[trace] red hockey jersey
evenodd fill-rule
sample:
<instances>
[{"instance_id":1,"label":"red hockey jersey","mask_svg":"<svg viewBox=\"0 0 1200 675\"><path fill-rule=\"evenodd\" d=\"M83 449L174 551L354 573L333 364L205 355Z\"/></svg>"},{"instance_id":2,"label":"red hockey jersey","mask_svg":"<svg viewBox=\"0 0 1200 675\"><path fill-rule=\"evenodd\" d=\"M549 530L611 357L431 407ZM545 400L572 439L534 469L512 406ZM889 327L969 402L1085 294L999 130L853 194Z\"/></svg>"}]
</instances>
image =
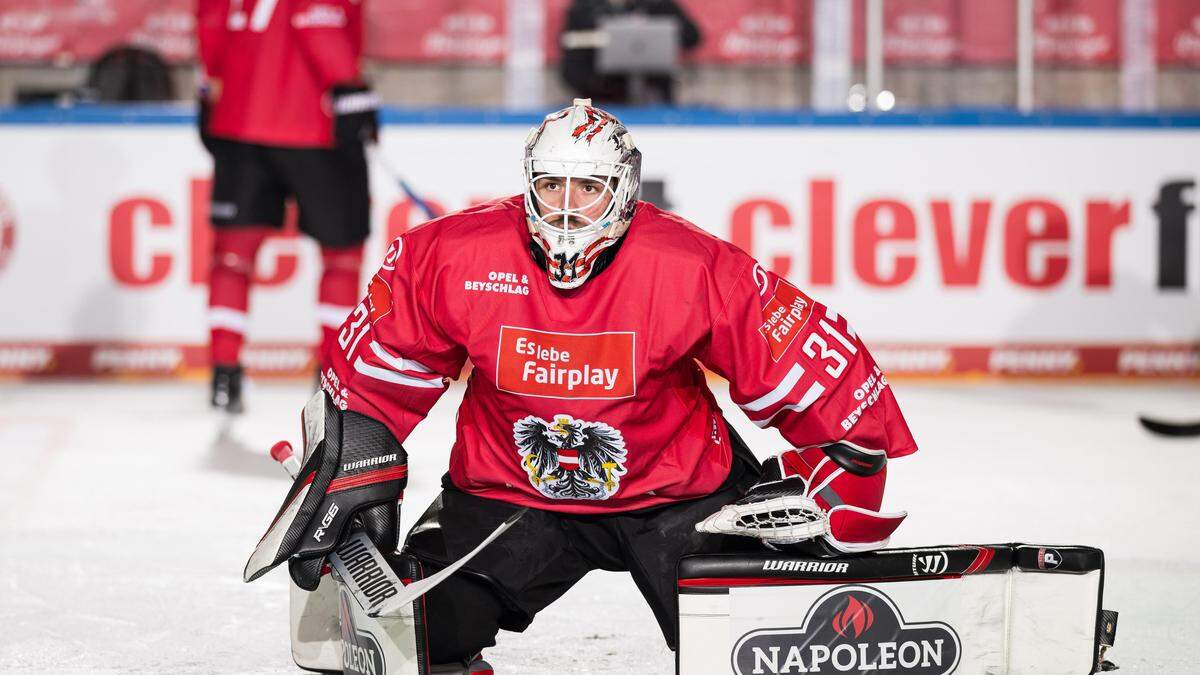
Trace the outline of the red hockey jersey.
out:
<instances>
[{"instance_id":1,"label":"red hockey jersey","mask_svg":"<svg viewBox=\"0 0 1200 675\"><path fill-rule=\"evenodd\" d=\"M221 82L208 130L214 136L261 144L294 147L332 147L332 106L327 94L333 85L360 81L359 61L362 49L362 0L197 0L197 30L199 51L207 77Z\"/></svg>"},{"instance_id":2,"label":"red hockey jersey","mask_svg":"<svg viewBox=\"0 0 1200 675\"><path fill-rule=\"evenodd\" d=\"M699 362L730 380L732 400L759 426L774 426L797 448L844 439L898 458L917 449L887 382L847 320L761 266L741 250L646 202L639 203L629 231L611 265L578 289L556 290L530 256L520 196L449 215L418 227L393 241L366 297L342 326L338 341L324 357L323 385L338 405L384 422L402 442L470 359L473 367L457 419L457 436L450 456L450 475L456 487L476 495L553 511L595 513L635 509L710 494L728 476L732 459L728 434ZM409 448L410 461L420 467L421 448Z\"/></svg>"}]
</instances>

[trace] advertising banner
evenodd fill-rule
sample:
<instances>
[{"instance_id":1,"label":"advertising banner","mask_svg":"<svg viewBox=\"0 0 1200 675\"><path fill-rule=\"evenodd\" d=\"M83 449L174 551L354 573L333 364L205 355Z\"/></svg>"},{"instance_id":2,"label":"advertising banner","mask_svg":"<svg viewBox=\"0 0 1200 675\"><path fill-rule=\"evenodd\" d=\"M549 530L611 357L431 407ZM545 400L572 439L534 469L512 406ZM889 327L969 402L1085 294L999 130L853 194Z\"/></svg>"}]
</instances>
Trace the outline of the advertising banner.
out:
<instances>
[{"instance_id":1,"label":"advertising banner","mask_svg":"<svg viewBox=\"0 0 1200 675\"><path fill-rule=\"evenodd\" d=\"M88 2L73 0L5 0L0 6L0 61L17 62L50 62L62 64L93 60L109 48L126 43L153 48L169 62L191 61L195 53L195 35L194 0L99 0Z\"/></svg>"},{"instance_id":2,"label":"advertising banner","mask_svg":"<svg viewBox=\"0 0 1200 675\"><path fill-rule=\"evenodd\" d=\"M890 65L948 66L962 63L967 64L1012 66L1016 61L1017 35L1017 3L1013 0L995 0L985 3L956 0L888 0L884 5L884 59ZM1119 61L1119 0L1034 0L1034 46L1036 63L1046 66L1116 66ZM865 49L865 0L855 3L854 57L861 62Z\"/></svg>"},{"instance_id":3,"label":"advertising banner","mask_svg":"<svg viewBox=\"0 0 1200 675\"><path fill-rule=\"evenodd\" d=\"M423 0L388 0L366 4L366 54L379 60L424 63L446 62L498 64L504 61L506 32L505 2L501 0L453 0L438 2Z\"/></svg>"},{"instance_id":4,"label":"advertising banner","mask_svg":"<svg viewBox=\"0 0 1200 675\"><path fill-rule=\"evenodd\" d=\"M171 62L188 62L195 58L194 0L8 0L0 5L0 62L76 63L93 60L109 48L124 43L153 48ZM502 0L366 0L366 51L369 58L392 62L501 64L506 54L506 3ZM884 5L884 56L891 65L1014 65L1016 50L1016 0L973 2L966 0L889 0ZM677 0L702 31L702 43L686 57L693 62L741 64L807 63L811 56L812 4L807 0L728 0L718 3L701 0ZM1116 66L1120 58L1120 0L1035 0L1035 51L1040 65ZM1164 66L1195 65L1200 59L1200 7L1190 0L1156 0L1158 60ZM560 38L572 0L545 0L544 49L548 62L558 62ZM865 30L864 0L856 0L854 7L854 55L862 60Z\"/></svg>"},{"instance_id":5,"label":"advertising banner","mask_svg":"<svg viewBox=\"0 0 1200 675\"><path fill-rule=\"evenodd\" d=\"M845 313L891 374L1194 375L1200 372L1200 258L1196 182L1200 134L1172 128L724 126L632 126L643 153L645 192L712 233L732 241L815 298ZM170 372L204 365L210 230L207 221L210 162L189 124L81 124L60 126L0 123L0 372ZM522 191L520 156L528 124L388 125L381 149L418 193L439 208L454 209ZM260 254L251 309L249 367L296 373L309 366L308 345L316 341L317 249L291 229L272 239ZM377 165L373 170L373 228L367 260L380 260L386 242L423 218Z\"/></svg>"},{"instance_id":6,"label":"advertising banner","mask_svg":"<svg viewBox=\"0 0 1200 675\"><path fill-rule=\"evenodd\" d=\"M0 62L70 63L92 61L108 48L127 43L157 49L169 62L185 62L195 59L194 0L99 0L83 3L72 0L8 0L0 5ZM502 0L368 0L365 11L366 53L370 58L395 62L502 64L506 53L506 3ZM704 42L688 57L701 62L748 63L789 63L807 60L810 41L810 3L791 0L731 0L719 4L698 0L682 0L678 3L701 28ZM556 62L560 51L559 38L571 0L545 0L545 49L549 62ZM259 0L245 0L248 7Z\"/></svg>"},{"instance_id":7,"label":"advertising banner","mask_svg":"<svg viewBox=\"0 0 1200 675\"><path fill-rule=\"evenodd\" d=\"M1159 65L1166 67L1194 67L1200 64L1200 3L1183 0L1158 0L1157 33L1157 56Z\"/></svg>"}]
</instances>

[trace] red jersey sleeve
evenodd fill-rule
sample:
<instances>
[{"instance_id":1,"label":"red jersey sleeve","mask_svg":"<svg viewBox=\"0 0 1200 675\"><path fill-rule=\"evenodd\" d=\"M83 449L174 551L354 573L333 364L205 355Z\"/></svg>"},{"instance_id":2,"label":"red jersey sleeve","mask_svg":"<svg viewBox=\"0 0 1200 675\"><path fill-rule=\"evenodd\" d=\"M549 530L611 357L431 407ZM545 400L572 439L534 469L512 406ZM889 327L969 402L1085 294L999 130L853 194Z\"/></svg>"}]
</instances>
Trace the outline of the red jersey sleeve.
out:
<instances>
[{"instance_id":1,"label":"red jersey sleeve","mask_svg":"<svg viewBox=\"0 0 1200 675\"><path fill-rule=\"evenodd\" d=\"M219 79L222 63L222 57L225 52L225 39L228 33L227 24L229 0L197 0L196 11L198 52L206 76Z\"/></svg>"},{"instance_id":2,"label":"red jersey sleeve","mask_svg":"<svg viewBox=\"0 0 1200 675\"><path fill-rule=\"evenodd\" d=\"M361 78L359 64L362 42L362 3L349 0L296 0L291 18L291 24L306 61L313 70L322 89L327 89L336 84L358 82Z\"/></svg>"},{"instance_id":3,"label":"red jersey sleeve","mask_svg":"<svg viewBox=\"0 0 1200 675\"><path fill-rule=\"evenodd\" d=\"M862 447L885 451L890 458L914 453L917 447L885 376L845 317L811 298L789 282L741 255L738 263L728 267L726 284L716 279L718 291L724 299L699 361L729 380L731 398L756 425L776 427L790 443L799 448L846 440Z\"/></svg>"},{"instance_id":4,"label":"red jersey sleeve","mask_svg":"<svg viewBox=\"0 0 1200 675\"><path fill-rule=\"evenodd\" d=\"M379 270L370 281L366 298L353 310L340 329L337 342L323 355L322 386L340 409L358 412L384 423L401 443L447 389L448 380L458 376L466 360L466 350L445 336L432 316L430 297L421 286L422 273L416 252L404 250L409 243L407 235L393 240Z\"/></svg>"}]
</instances>

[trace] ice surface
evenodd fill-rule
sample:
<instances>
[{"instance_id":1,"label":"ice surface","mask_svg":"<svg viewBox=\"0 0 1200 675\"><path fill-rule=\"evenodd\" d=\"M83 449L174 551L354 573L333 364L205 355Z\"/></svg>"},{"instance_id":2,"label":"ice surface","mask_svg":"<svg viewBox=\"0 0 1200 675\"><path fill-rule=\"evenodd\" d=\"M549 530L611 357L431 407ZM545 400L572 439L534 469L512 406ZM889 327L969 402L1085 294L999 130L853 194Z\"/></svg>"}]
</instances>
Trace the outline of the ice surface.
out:
<instances>
[{"instance_id":1,"label":"ice surface","mask_svg":"<svg viewBox=\"0 0 1200 675\"><path fill-rule=\"evenodd\" d=\"M232 421L207 410L202 383L0 383L0 668L0 672L295 673L288 651L286 573L278 570L250 585L241 582L241 568L286 491L287 481L266 452L280 437L299 442L298 413L308 393L300 383L260 383L248 393L249 414ZM1105 605L1122 612L1114 659L1129 673L1195 673L1195 642L1200 620L1200 439L1159 439L1139 428L1134 415L1144 411L1191 420L1200 417L1200 386L1174 384L924 384L901 382L893 384L923 452L891 464L886 506L910 511L894 545L1019 541L1096 545L1109 555ZM501 675L673 673L673 655L664 647L654 620L627 575L596 572L538 617L526 634L503 633L487 656ZM433 495L445 466L460 388L455 386L407 442L412 473L405 514L407 527ZM760 455L785 447L778 435L744 422L721 395L730 418Z\"/></svg>"}]
</instances>

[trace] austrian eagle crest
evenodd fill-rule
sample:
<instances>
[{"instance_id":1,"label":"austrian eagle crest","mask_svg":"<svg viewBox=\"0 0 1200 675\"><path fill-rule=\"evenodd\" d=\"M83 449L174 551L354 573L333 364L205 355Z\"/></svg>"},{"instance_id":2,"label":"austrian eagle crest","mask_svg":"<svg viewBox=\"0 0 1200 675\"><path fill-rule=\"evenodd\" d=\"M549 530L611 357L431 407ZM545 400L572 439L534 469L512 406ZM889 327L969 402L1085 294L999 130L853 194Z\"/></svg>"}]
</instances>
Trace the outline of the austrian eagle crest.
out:
<instances>
[{"instance_id":1,"label":"austrian eagle crest","mask_svg":"<svg viewBox=\"0 0 1200 675\"><path fill-rule=\"evenodd\" d=\"M608 499L618 491L620 478L627 472L624 466L626 455L625 445L620 431L604 423L581 421L560 413L552 422L530 415L514 423L513 432L522 464L532 485L542 494L551 499L578 499L599 500Z\"/></svg>"}]
</instances>

